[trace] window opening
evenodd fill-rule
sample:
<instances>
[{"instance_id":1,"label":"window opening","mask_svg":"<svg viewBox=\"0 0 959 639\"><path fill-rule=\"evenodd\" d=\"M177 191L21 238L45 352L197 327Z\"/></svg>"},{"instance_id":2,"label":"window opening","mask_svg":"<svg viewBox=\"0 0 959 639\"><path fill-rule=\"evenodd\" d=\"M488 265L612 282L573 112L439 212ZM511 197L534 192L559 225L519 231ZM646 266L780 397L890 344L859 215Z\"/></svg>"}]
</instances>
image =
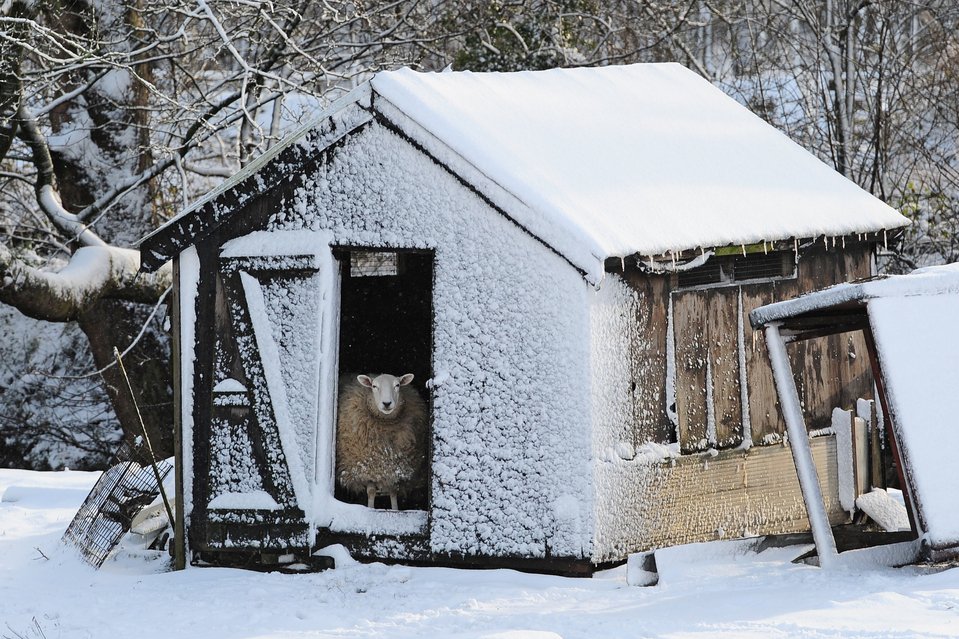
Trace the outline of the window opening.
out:
<instances>
[{"instance_id":1,"label":"window opening","mask_svg":"<svg viewBox=\"0 0 959 639\"><path fill-rule=\"evenodd\" d=\"M382 277L399 275L399 256L396 252L386 251L350 251L350 277Z\"/></svg>"}]
</instances>

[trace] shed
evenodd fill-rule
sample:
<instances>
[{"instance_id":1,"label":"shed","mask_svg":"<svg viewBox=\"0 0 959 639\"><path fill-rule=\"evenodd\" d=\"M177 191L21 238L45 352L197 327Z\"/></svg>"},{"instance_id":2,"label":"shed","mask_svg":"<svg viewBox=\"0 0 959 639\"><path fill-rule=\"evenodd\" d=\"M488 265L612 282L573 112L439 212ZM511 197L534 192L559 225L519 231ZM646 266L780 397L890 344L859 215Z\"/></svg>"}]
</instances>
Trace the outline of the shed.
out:
<instances>
[{"instance_id":1,"label":"shed","mask_svg":"<svg viewBox=\"0 0 959 639\"><path fill-rule=\"evenodd\" d=\"M874 246L906 221L898 213L842 177L694 73L676 64L656 64L515 73L381 72L141 242L144 270L175 260L175 319L181 539L192 559L215 563L306 557L318 547L340 542L360 558L454 565L498 566L582 575L638 551L670 544L808 528L761 337L743 320L754 307L819 287L872 275ZM353 371L412 373L430 408L429 490L395 511L368 507L337 490L333 477L336 377ZM831 339L794 355L809 365L800 379L811 424L828 423L831 407L871 395L872 382L856 341ZM827 497L836 493L835 441L824 435L815 445ZM830 514L837 523L847 516L833 498Z\"/></svg>"},{"instance_id":2,"label":"shed","mask_svg":"<svg viewBox=\"0 0 959 639\"><path fill-rule=\"evenodd\" d=\"M959 359L959 341L955 339L956 319L959 315L959 264L921 268L909 274L879 278L870 281L841 284L794 299L754 309L749 319L757 330L764 328L785 344L824 335L858 332L864 335L875 376L890 443L894 450L914 531L919 535L920 549L926 559L936 561L959 557L959 516L955 507L956 479L950 463L959 445L957 388L959 384L956 363ZM817 539L820 556L831 551L829 534L825 531L822 539ZM792 390L787 383L778 389L783 400ZM810 510L819 510L820 503L809 503Z\"/></svg>"}]
</instances>

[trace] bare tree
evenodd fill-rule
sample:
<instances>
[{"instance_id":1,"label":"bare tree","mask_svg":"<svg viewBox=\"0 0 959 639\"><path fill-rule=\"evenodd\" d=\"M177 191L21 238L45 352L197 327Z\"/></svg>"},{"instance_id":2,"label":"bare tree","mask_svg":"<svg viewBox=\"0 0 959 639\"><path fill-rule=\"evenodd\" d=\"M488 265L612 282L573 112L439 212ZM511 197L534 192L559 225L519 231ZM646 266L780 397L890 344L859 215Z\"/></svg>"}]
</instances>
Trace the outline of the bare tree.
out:
<instances>
[{"instance_id":1,"label":"bare tree","mask_svg":"<svg viewBox=\"0 0 959 639\"><path fill-rule=\"evenodd\" d=\"M129 246L276 140L286 128L382 66L425 61L444 37L441 3L401 0L386 2L199 0L122 1L114 2L10 0L0 5L0 224L6 242L0 248L0 301L31 317L52 322L76 322L86 336L123 430L132 436L141 429L112 362L112 348L129 349L126 362L153 441L167 455L172 449L168 343L157 325L142 329L153 307L171 284L168 267L153 276L138 276L139 253Z\"/></svg>"},{"instance_id":2,"label":"bare tree","mask_svg":"<svg viewBox=\"0 0 959 639\"><path fill-rule=\"evenodd\" d=\"M0 301L34 318L79 325L91 348L93 367L100 369L120 423L128 434L140 429L110 365L113 345L128 350L128 365L150 430L168 453L171 417L168 343L153 309L169 285L169 270L150 278L136 277L139 256L131 244L275 142L292 125L378 70L405 64L435 70L452 62L457 69L502 70L676 60L697 71L877 196L902 209L916 220L891 267L959 259L959 94L959 6L952 0L521 0L482 3L477 0L160 0L148 3L143 0L5 0L0 11Z\"/></svg>"}]
</instances>

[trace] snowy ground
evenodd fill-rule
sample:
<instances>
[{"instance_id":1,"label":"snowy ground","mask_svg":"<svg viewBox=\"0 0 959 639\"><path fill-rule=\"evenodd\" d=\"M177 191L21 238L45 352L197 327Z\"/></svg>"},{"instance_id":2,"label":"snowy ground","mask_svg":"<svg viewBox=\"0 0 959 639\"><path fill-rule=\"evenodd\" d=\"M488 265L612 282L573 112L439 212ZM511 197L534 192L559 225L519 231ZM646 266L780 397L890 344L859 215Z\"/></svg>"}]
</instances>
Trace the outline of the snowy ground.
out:
<instances>
[{"instance_id":1,"label":"snowy ground","mask_svg":"<svg viewBox=\"0 0 959 639\"><path fill-rule=\"evenodd\" d=\"M939 571L918 567L831 571L789 562L806 548L773 549L757 554L742 542L702 544L659 552L660 584L650 588L627 587L624 567L604 572L590 580L528 575L505 570L475 571L352 564L319 574L286 575L208 568L166 573L164 560L131 549L109 560L101 571L93 571L58 544L59 537L98 474L79 472L41 473L0 469L0 638L202 637L206 639L230 638L405 637L539 639L587 637L744 637L748 638L809 637L959 637L959 569Z\"/></svg>"}]
</instances>

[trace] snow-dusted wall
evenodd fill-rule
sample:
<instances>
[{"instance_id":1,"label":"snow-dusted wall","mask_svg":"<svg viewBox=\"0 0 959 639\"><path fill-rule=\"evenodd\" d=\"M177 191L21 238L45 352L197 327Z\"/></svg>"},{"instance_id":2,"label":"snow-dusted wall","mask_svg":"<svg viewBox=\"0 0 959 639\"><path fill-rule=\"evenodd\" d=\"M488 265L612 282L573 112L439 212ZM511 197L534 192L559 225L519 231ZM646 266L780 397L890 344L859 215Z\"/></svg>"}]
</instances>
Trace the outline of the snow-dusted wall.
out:
<instances>
[{"instance_id":1,"label":"snow-dusted wall","mask_svg":"<svg viewBox=\"0 0 959 639\"><path fill-rule=\"evenodd\" d=\"M593 560L598 561L623 558L632 549L621 544L610 543L610 538L617 536L612 531L626 525L623 495L614 485L623 483L621 478L610 471L619 467L622 461L634 459L636 452L633 439L634 407L632 397L632 367L629 356L637 328L638 294L617 274L607 274L600 289L593 293L590 304L592 427L592 447L594 482L594 519Z\"/></svg>"},{"instance_id":2,"label":"snow-dusted wall","mask_svg":"<svg viewBox=\"0 0 959 639\"><path fill-rule=\"evenodd\" d=\"M431 527L430 550L439 553L508 556L590 556L591 508L588 285L569 264L496 211L404 139L375 122L348 138L271 220L269 230L329 230L335 245L434 249L434 391Z\"/></svg>"}]
</instances>

